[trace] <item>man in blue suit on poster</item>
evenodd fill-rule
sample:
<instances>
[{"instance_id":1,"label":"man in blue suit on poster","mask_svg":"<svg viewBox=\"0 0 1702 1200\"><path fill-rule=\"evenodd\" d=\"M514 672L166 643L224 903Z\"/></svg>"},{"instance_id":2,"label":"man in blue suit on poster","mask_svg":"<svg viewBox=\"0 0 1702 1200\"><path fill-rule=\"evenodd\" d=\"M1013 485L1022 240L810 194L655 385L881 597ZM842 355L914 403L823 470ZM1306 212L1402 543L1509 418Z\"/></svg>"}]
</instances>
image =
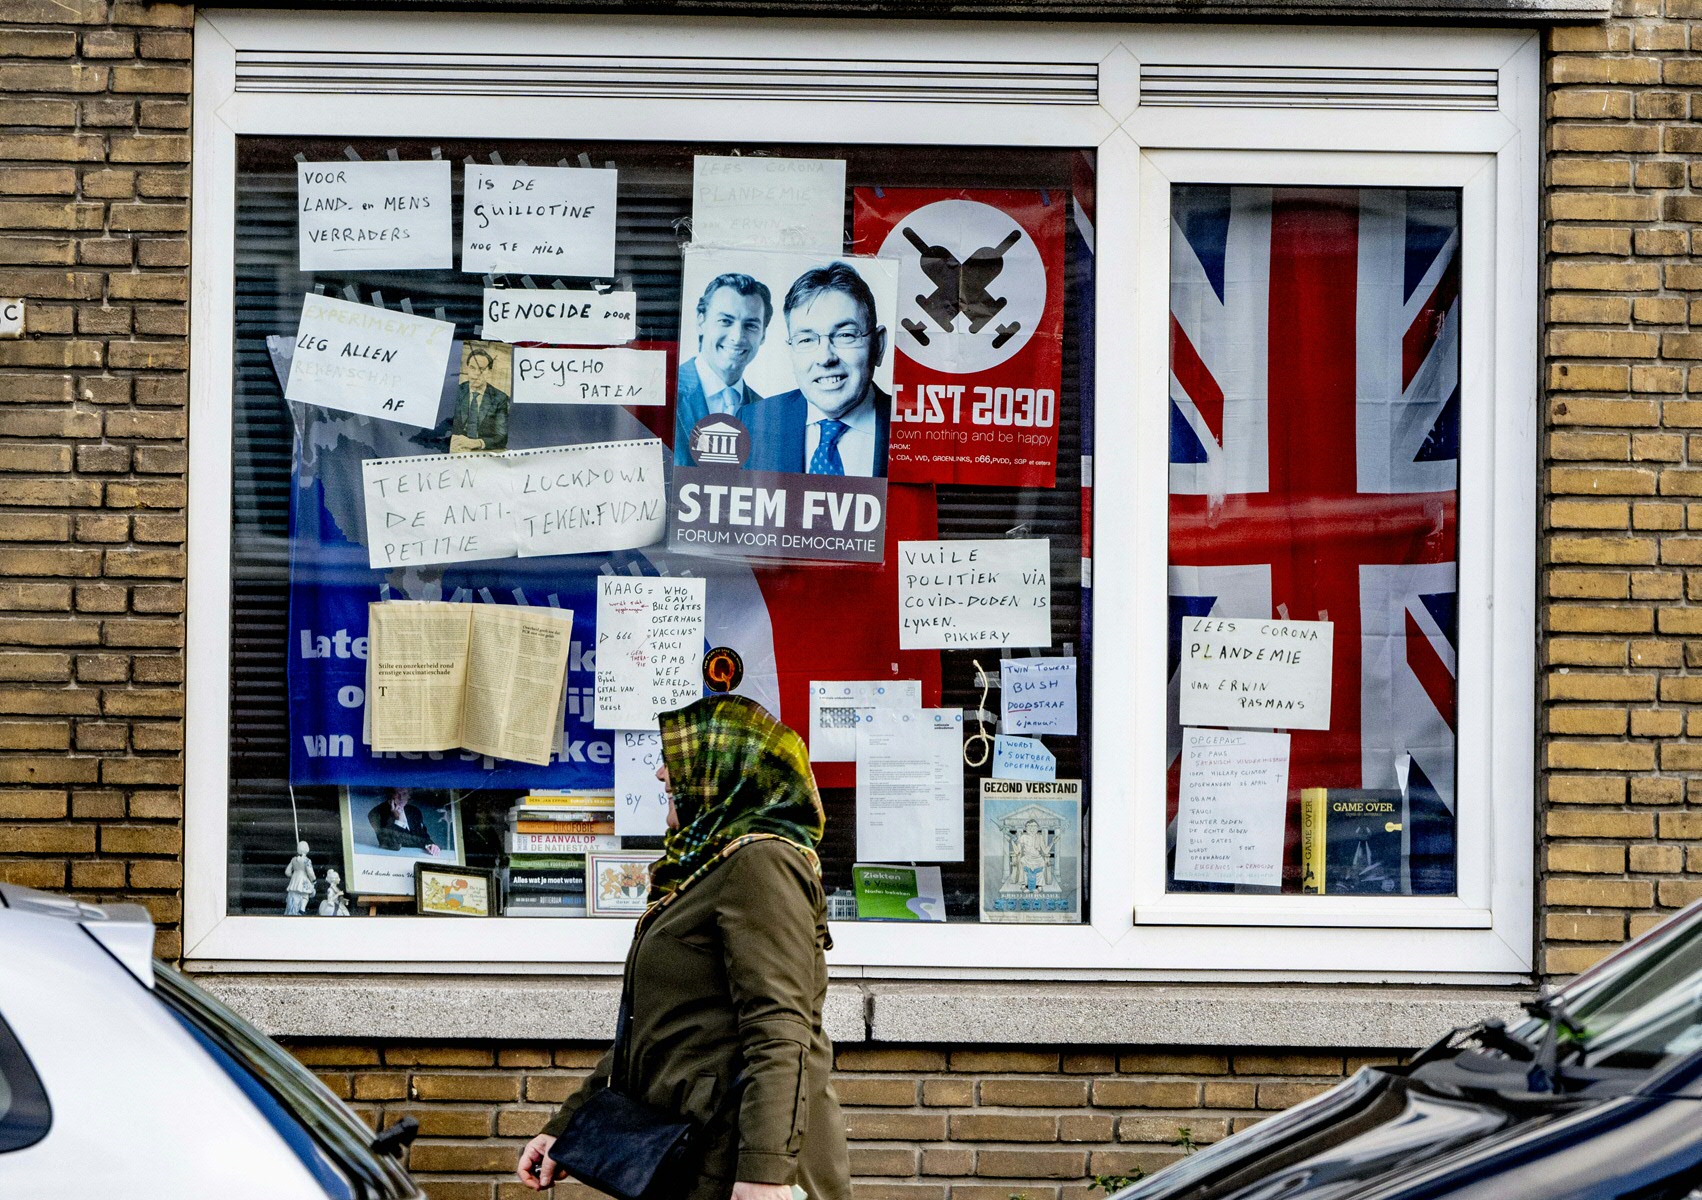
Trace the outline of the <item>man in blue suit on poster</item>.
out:
<instances>
[{"instance_id":1,"label":"man in blue suit on poster","mask_svg":"<svg viewBox=\"0 0 1702 1200\"><path fill-rule=\"evenodd\" d=\"M874 375L885 354L887 329L877 324L874 295L857 270L843 261L809 269L792 283L784 302L787 341L798 389L762 400L739 416L751 433L753 449L746 466L752 470L868 477L886 476L891 397L874 384Z\"/></svg>"},{"instance_id":2,"label":"man in blue suit on poster","mask_svg":"<svg viewBox=\"0 0 1702 1200\"><path fill-rule=\"evenodd\" d=\"M743 373L760 348L772 317L772 300L768 287L745 273L723 273L710 281L696 305L698 344L696 356L681 363L677 377L674 458L676 465L694 465L689 443L693 428L711 412L742 418L742 412L762 398L743 381Z\"/></svg>"}]
</instances>

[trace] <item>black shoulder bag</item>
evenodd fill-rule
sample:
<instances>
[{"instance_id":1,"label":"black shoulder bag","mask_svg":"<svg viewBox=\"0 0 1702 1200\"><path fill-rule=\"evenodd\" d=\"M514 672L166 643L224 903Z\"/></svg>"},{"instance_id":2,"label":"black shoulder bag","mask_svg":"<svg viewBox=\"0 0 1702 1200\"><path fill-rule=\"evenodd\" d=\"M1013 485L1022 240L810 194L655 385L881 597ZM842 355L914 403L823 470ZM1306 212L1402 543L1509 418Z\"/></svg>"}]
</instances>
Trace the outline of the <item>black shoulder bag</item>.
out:
<instances>
[{"instance_id":1,"label":"black shoulder bag","mask_svg":"<svg viewBox=\"0 0 1702 1200\"><path fill-rule=\"evenodd\" d=\"M622 994L610 1081L578 1107L550 1150L550 1157L573 1179L619 1200L679 1200L694 1184L703 1152L706 1127L690 1118L632 1099L626 1070L631 1016L630 999ZM732 1083L711 1120L721 1117L742 1093L746 1081L743 1074Z\"/></svg>"}]
</instances>

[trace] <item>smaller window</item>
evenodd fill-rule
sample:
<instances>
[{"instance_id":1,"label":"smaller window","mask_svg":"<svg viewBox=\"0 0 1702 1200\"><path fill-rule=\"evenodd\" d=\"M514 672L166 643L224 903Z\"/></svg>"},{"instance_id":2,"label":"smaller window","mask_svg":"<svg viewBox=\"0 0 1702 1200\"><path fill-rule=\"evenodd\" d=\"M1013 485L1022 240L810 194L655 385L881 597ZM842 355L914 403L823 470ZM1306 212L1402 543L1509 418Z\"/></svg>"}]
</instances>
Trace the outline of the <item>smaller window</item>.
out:
<instances>
[{"instance_id":1,"label":"smaller window","mask_svg":"<svg viewBox=\"0 0 1702 1200\"><path fill-rule=\"evenodd\" d=\"M51 1124L51 1110L45 1091L25 1052L4 1020L0 1018L0 1153L29 1147L44 1138Z\"/></svg>"}]
</instances>

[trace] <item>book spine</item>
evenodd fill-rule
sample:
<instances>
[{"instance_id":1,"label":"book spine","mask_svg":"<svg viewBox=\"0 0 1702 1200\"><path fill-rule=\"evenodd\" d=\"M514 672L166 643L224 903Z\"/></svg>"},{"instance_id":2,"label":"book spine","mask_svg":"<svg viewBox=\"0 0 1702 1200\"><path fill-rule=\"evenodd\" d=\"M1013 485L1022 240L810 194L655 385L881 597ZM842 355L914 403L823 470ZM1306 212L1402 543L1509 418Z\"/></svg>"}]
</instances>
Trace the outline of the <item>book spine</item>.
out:
<instances>
[{"instance_id":1,"label":"book spine","mask_svg":"<svg viewBox=\"0 0 1702 1200\"><path fill-rule=\"evenodd\" d=\"M1326 812L1328 790L1323 788L1302 789L1300 806L1302 877L1301 892L1313 894L1324 894L1326 890L1325 862L1327 841Z\"/></svg>"},{"instance_id":2,"label":"book spine","mask_svg":"<svg viewBox=\"0 0 1702 1200\"><path fill-rule=\"evenodd\" d=\"M519 819L510 823L509 827L511 832L534 834L578 834L595 835L604 834L611 835L615 832L613 822L588 822L529 819Z\"/></svg>"},{"instance_id":3,"label":"book spine","mask_svg":"<svg viewBox=\"0 0 1702 1200\"><path fill-rule=\"evenodd\" d=\"M567 854L593 852L616 851L621 850L620 837L611 835L512 832L507 835L506 848L509 854Z\"/></svg>"}]
</instances>

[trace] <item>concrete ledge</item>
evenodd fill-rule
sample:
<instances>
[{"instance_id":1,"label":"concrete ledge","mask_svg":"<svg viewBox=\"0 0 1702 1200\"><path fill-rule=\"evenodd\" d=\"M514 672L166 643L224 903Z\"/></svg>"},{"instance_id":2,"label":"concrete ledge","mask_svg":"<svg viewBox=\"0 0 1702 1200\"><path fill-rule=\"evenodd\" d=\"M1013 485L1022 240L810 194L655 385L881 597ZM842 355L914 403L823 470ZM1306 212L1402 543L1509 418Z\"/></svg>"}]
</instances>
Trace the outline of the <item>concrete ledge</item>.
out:
<instances>
[{"instance_id":1,"label":"concrete ledge","mask_svg":"<svg viewBox=\"0 0 1702 1200\"><path fill-rule=\"evenodd\" d=\"M984 1045L1111 1045L1410 1050L1425 1046L1450 1029L1496 1016L1511 1017L1529 990L1450 987L986 983L841 983L830 986L823 1022L836 1043ZM202 975L195 981L271 1036L288 1038L603 1041L613 1038L619 982L609 977L548 979L511 977Z\"/></svg>"},{"instance_id":2,"label":"concrete ledge","mask_svg":"<svg viewBox=\"0 0 1702 1200\"><path fill-rule=\"evenodd\" d=\"M346 976L195 975L192 980L270 1036L288 1038L495 1040L610 1041L613 1037L619 997L618 978L532 979L436 976L370 977ZM835 1042L860 1042L867 1038L863 991L855 987L833 986L824 1009L824 1025Z\"/></svg>"},{"instance_id":3,"label":"concrete ledge","mask_svg":"<svg viewBox=\"0 0 1702 1200\"><path fill-rule=\"evenodd\" d=\"M1407 1050L1428 1045L1450 1029L1513 1013L1526 991L1493 988L1248 985L1160 985L1107 983L1092 985L871 985L870 1040L885 1043L987 1043L1386 1049Z\"/></svg>"}]
</instances>

